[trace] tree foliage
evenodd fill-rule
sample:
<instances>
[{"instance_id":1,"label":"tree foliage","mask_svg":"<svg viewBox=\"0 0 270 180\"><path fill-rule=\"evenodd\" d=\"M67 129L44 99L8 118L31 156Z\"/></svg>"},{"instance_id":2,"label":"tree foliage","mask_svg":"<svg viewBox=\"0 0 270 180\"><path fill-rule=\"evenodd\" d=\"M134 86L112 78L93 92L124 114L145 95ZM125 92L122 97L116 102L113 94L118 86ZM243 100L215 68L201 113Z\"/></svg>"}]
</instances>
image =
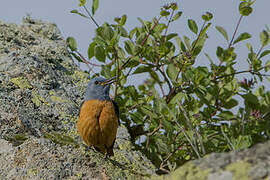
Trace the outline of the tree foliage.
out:
<instances>
[{"instance_id":1,"label":"tree foliage","mask_svg":"<svg viewBox=\"0 0 270 180\"><path fill-rule=\"evenodd\" d=\"M113 23L104 22L100 27L93 17L98 8L99 0L92 0L92 14L87 10L86 1L81 0L80 5L86 10L86 15L76 10L70 11L92 20L97 25L96 33L89 46L87 59L78 52L75 39L70 37L67 40L71 54L80 62L86 63L90 70L95 66L99 66L102 71L94 74L90 72L91 76L103 76L107 78L116 76L117 80L114 90L114 97L120 108L120 115L121 121L128 129L135 147L146 154L151 161L155 164L159 172L167 172L189 160L198 158L212 152L222 152L249 147L256 143L268 140L270 135L270 92L266 90L263 84L267 79L270 68L270 61L266 61L270 52L269 46L270 40L270 32L268 28L262 30L259 37L261 44L259 48L247 43L247 57L246 62L250 68L245 70L239 70L234 67L237 61L243 61L243 57L238 57L235 50L242 42L252 37L248 32L237 32L242 19L251 14L253 10L252 6L255 1L242 0L239 5L239 20L236 24L233 35L228 34L224 27L219 25L213 26L211 22L213 15L209 11L202 15L201 21L203 25L199 27L195 20L189 19L186 26L195 34L195 38L169 31L170 25L176 21L181 21L182 12L176 3L167 4L162 7L159 15L150 21L138 18L140 25L130 30L126 30L127 15L115 18ZM212 57L207 53L201 54L208 37L207 33L211 27L215 29L224 37L227 45L222 47L222 42L217 42L216 57ZM144 82L135 86L131 83L127 83L128 79L136 81L139 74L144 74ZM209 66L194 66L195 62L209 60ZM240 79L237 74L249 74L248 78Z\"/></svg>"}]
</instances>

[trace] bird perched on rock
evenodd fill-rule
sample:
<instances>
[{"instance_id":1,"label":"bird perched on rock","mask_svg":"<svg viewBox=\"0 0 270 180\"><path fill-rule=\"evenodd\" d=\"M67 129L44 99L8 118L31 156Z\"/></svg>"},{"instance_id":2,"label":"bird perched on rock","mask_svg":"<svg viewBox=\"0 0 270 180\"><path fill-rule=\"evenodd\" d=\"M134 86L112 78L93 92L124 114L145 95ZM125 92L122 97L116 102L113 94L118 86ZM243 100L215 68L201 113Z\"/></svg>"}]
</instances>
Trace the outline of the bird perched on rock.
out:
<instances>
[{"instance_id":1,"label":"bird perched on rock","mask_svg":"<svg viewBox=\"0 0 270 180\"><path fill-rule=\"evenodd\" d=\"M114 81L115 78L105 79L101 77L98 77L93 79L89 82L87 87L84 101L81 106L79 117L77 124L79 134L83 140L88 146L92 146L98 151L106 155L112 156L114 155L113 150L114 143L116 138L117 129L119 125L119 109L116 103L110 98L109 94L110 86Z\"/></svg>"}]
</instances>

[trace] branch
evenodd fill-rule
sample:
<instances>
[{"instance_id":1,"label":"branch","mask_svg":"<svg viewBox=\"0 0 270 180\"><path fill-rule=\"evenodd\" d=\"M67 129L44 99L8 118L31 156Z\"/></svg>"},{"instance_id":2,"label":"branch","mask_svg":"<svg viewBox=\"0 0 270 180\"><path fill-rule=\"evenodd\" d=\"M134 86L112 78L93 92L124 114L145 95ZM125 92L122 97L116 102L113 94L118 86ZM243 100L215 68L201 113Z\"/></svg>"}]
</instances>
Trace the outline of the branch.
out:
<instances>
[{"instance_id":1,"label":"branch","mask_svg":"<svg viewBox=\"0 0 270 180\"><path fill-rule=\"evenodd\" d=\"M147 40L150 35L151 31L152 32L159 22L159 21L161 18L160 16L157 21L156 23L155 21L155 23L149 31L147 35L143 41L142 41L140 45L143 46ZM136 56L136 55L135 54L135 56Z\"/></svg>"},{"instance_id":2,"label":"branch","mask_svg":"<svg viewBox=\"0 0 270 180\"><path fill-rule=\"evenodd\" d=\"M92 63L87 60L86 61L86 57L85 59L84 57L80 52L76 51L75 51L80 57L83 62L88 65L96 66L97 67L101 67L101 65L96 64Z\"/></svg>"},{"instance_id":3,"label":"branch","mask_svg":"<svg viewBox=\"0 0 270 180\"><path fill-rule=\"evenodd\" d=\"M249 73L262 76L269 77L270 77L270 75L268 74L262 74L258 72L256 72L252 70L243 70L245 71L241 71L230 74L226 74L221 76L216 77L215 80L227 77L232 76L239 74L245 73ZM268 67L270 66L265 66L261 68L260 67L259 71L267 67Z\"/></svg>"},{"instance_id":4,"label":"branch","mask_svg":"<svg viewBox=\"0 0 270 180\"><path fill-rule=\"evenodd\" d=\"M173 10L169 19L168 24L167 22L167 27L165 31L164 36L168 35L167 34L168 29L173 17L174 13L175 10Z\"/></svg>"},{"instance_id":5,"label":"branch","mask_svg":"<svg viewBox=\"0 0 270 180\"><path fill-rule=\"evenodd\" d=\"M168 85L171 93L172 90L172 86L168 78L165 73L161 70L159 66L156 66L158 70L162 75L164 78L164 79Z\"/></svg>"}]
</instances>

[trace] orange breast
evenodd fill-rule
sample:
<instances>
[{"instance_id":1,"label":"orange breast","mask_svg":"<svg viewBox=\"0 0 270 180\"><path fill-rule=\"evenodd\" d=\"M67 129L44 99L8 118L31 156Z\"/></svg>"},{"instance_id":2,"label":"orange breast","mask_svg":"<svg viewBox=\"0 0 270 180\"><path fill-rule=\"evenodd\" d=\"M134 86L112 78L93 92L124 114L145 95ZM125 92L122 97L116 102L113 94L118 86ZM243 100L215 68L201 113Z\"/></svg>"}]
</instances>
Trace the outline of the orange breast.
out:
<instances>
[{"instance_id":1,"label":"orange breast","mask_svg":"<svg viewBox=\"0 0 270 180\"><path fill-rule=\"evenodd\" d=\"M85 102L84 102L81 108L79 118L77 125L78 127L78 131L81 137L87 145L96 147L100 149L105 154L106 149L112 146L116 136L118 125L118 118L115 112L114 106L111 101L90 100Z\"/></svg>"}]
</instances>

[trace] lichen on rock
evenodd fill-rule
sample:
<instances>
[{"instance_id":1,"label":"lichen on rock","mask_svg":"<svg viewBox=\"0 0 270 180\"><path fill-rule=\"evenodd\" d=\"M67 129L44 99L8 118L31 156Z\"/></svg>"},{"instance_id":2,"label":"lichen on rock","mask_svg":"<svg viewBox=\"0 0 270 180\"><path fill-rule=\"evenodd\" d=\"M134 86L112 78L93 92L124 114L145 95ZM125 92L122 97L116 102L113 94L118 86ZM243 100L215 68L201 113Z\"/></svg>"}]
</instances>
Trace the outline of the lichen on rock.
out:
<instances>
[{"instance_id":1,"label":"lichen on rock","mask_svg":"<svg viewBox=\"0 0 270 180\"><path fill-rule=\"evenodd\" d=\"M78 135L76 125L80 105L83 99L84 91L88 81L88 74L80 70L69 55L65 41L56 25L26 17L20 26L15 24L10 24L0 21L0 125L0 143L6 150L0 150L0 179L79 179L94 178L101 179L102 177L119 178L145 178L154 173L154 165L139 152L132 150L132 146L129 141L128 134L124 127L120 128L115 148L115 156L110 160L105 160L103 155L98 153L91 149L85 147Z\"/></svg>"}]
</instances>

